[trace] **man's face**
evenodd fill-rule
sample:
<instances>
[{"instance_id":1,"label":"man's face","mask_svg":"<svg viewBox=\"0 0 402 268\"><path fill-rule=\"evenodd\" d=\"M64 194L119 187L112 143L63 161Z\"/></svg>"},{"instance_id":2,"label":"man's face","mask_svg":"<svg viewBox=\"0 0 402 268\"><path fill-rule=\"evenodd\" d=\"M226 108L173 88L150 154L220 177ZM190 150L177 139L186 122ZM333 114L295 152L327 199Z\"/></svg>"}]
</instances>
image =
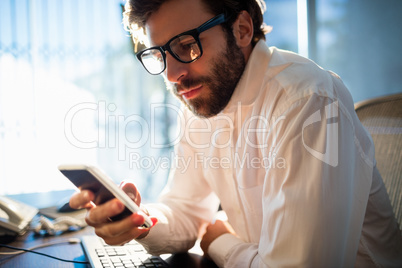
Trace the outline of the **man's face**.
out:
<instances>
[{"instance_id":1,"label":"man's face","mask_svg":"<svg viewBox=\"0 0 402 268\"><path fill-rule=\"evenodd\" d=\"M244 55L238 47L232 33L226 34L220 26L216 26L204 32L199 36L203 50L203 54L201 58L192 63L182 63L173 58L167 51L166 54L166 69L163 74L166 81L173 94L174 94L196 115L203 117L209 117L217 114L224 109L229 101L245 67ZM207 11L200 0L171 0L162 5L158 11L151 15L146 24L146 28L151 45L163 45L174 36L181 33L197 27L215 16Z\"/></svg>"}]
</instances>

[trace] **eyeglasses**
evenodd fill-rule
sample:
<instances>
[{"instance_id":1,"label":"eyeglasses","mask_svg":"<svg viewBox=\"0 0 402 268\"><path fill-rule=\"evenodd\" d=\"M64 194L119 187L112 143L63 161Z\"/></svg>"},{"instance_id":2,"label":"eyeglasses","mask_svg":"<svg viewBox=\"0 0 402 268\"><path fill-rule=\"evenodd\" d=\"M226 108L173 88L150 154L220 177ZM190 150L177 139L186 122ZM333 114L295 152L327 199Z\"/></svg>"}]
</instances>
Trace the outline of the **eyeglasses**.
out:
<instances>
[{"instance_id":1,"label":"eyeglasses","mask_svg":"<svg viewBox=\"0 0 402 268\"><path fill-rule=\"evenodd\" d=\"M203 32L213 27L226 22L225 14L221 14L209 20L197 28L184 32L172 38L163 46L156 46L145 49L136 54L136 56L143 66L150 74L155 75L162 73L166 68L166 50L178 61L184 63L190 63L195 61L201 57L203 53L201 43L198 36Z\"/></svg>"}]
</instances>

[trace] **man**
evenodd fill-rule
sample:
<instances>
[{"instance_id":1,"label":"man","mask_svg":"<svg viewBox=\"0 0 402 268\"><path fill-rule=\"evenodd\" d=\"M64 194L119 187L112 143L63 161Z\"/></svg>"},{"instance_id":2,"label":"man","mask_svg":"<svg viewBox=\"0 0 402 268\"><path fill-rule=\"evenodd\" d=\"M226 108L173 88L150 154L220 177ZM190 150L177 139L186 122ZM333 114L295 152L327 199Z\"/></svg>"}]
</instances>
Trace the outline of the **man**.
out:
<instances>
[{"instance_id":1,"label":"man","mask_svg":"<svg viewBox=\"0 0 402 268\"><path fill-rule=\"evenodd\" d=\"M178 158L188 161L188 166L176 165L172 170L168 185L157 203L142 205L140 195L133 183L125 183L121 186L152 218L155 224L149 229L137 228L145 221L141 215L135 214L115 223L108 219L124 210L118 199L93 208L88 203L94 198L93 193L84 190L70 199L71 207L88 207L87 221L108 244L122 244L135 238L154 254L185 251L192 247L196 239L201 236L201 248L218 266L233 267L279 267L283 266L306 267L342 267L401 266L401 234L393 215L386 191L375 164L373 143L354 112L352 98L338 76L295 54L266 46L261 28L262 18L260 7L255 0L222 1L198 0L130 0L126 7L126 21L134 36L143 29L150 47L136 55L151 74L162 74L171 90L184 104L183 117L180 121L183 134L175 149ZM212 221L219 204L227 214L227 221L221 220Z\"/></svg>"}]
</instances>

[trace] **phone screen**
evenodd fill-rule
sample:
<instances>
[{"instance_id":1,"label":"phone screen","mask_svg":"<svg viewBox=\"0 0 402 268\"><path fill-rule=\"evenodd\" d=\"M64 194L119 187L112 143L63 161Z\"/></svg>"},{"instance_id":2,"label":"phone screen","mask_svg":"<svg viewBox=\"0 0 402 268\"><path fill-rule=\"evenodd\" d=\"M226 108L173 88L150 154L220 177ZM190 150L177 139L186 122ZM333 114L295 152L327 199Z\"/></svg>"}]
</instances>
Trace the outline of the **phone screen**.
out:
<instances>
[{"instance_id":1,"label":"phone screen","mask_svg":"<svg viewBox=\"0 0 402 268\"><path fill-rule=\"evenodd\" d=\"M104 203L116 197L104 186L96 179L92 173L87 170L81 169L76 170L60 170L74 185L81 189L86 189L92 191L95 195L95 200L93 201L95 205L99 205ZM120 220L132 214L132 212L126 207L122 213L110 218L114 221Z\"/></svg>"}]
</instances>

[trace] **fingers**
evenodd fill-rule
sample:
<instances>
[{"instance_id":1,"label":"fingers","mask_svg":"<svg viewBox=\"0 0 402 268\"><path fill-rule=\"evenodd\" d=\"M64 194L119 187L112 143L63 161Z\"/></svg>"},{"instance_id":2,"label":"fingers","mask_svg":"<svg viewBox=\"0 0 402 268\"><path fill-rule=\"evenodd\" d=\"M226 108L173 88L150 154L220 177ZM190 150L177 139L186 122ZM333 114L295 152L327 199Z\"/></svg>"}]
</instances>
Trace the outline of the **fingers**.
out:
<instances>
[{"instance_id":1,"label":"fingers","mask_svg":"<svg viewBox=\"0 0 402 268\"><path fill-rule=\"evenodd\" d=\"M86 222L91 226L96 227L108 222L110 222L110 218L119 214L124 211L124 206L122 202L117 199L113 199L103 204L96 206L89 210L87 215L86 218Z\"/></svg>"},{"instance_id":2,"label":"fingers","mask_svg":"<svg viewBox=\"0 0 402 268\"><path fill-rule=\"evenodd\" d=\"M150 229L140 227L145 223L144 217L140 214L135 213L121 220L112 222L110 218L119 214L124 210L124 206L122 202L117 199L114 199L101 205L96 206L89 210L85 220L91 226L95 228L95 233L104 239L106 243L113 245L121 245L135 238L141 238L147 235ZM157 218L151 218L153 226L157 223Z\"/></svg>"},{"instance_id":3,"label":"fingers","mask_svg":"<svg viewBox=\"0 0 402 268\"><path fill-rule=\"evenodd\" d=\"M133 239L145 237L149 233L149 228L141 228L145 221L144 217L140 214L135 213L121 220L112 222L110 218L119 215L125 208L124 204L116 198L102 204L96 205L92 203L96 197L91 191L83 190L82 191L73 195L70 200L70 206L76 208L87 208L88 210L85 220L87 224L95 228L95 233L104 239L107 244L114 245L122 245ZM120 186L137 205L140 206L141 200L141 195L134 184L126 181L120 184ZM154 226L157 222L157 218L151 217Z\"/></svg>"},{"instance_id":4,"label":"fingers","mask_svg":"<svg viewBox=\"0 0 402 268\"><path fill-rule=\"evenodd\" d=\"M93 193L91 191L87 190L83 190L80 192L74 193L70 199L69 203L70 207L75 208L73 209L89 208L93 207L93 204L90 202L93 201L95 197Z\"/></svg>"},{"instance_id":5,"label":"fingers","mask_svg":"<svg viewBox=\"0 0 402 268\"><path fill-rule=\"evenodd\" d=\"M145 237L149 232L150 228L138 228L144 224L144 217L138 214L133 214L120 221L110 223L106 224L101 227L95 229L95 233L99 236L103 238L106 243L110 245L121 245L126 243L134 239L139 238ZM153 226L156 224L157 220L156 218L152 218Z\"/></svg>"},{"instance_id":6,"label":"fingers","mask_svg":"<svg viewBox=\"0 0 402 268\"><path fill-rule=\"evenodd\" d=\"M111 244L120 244L132 239L131 237L137 237L141 231L137 227L143 224L143 217L137 214L132 215L122 220L105 224L95 229L96 234L104 239L106 243Z\"/></svg>"}]
</instances>

